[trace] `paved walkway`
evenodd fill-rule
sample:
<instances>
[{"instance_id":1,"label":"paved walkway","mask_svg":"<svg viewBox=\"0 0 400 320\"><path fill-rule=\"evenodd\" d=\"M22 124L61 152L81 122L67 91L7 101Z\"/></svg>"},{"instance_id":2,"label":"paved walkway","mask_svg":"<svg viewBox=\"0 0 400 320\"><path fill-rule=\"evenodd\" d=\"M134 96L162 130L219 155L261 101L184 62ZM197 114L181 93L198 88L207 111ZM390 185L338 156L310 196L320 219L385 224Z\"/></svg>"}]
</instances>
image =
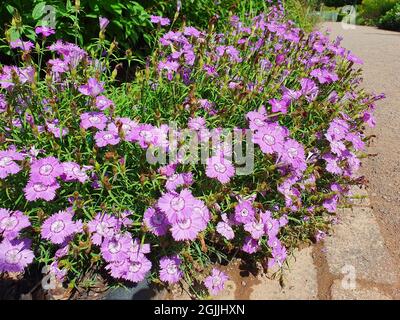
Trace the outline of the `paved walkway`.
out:
<instances>
[{"instance_id":1,"label":"paved walkway","mask_svg":"<svg viewBox=\"0 0 400 320\"><path fill-rule=\"evenodd\" d=\"M266 276L240 276L241 267L238 262L231 265L228 270L232 279L228 284L226 290L216 299L395 299L400 299L400 208L399 204L400 197L400 33L384 31L370 27L356 26L356 29L343 29L340 23L326 23L321 27L331 29L333 38L339 35L344 37L343 45L364 60L364 86L369 91L386 93L387 99L380 103L376 113L377 127L367 133L377 135L369 148L369 153L378 155L365 160L362 172L370 182L367 190L356 189L354 192L365 197L354 201L354 207L350 209L341 209L339 213L340 223L334 227L334 233L323 242L297 252L290 262L290 270L285 271L279 282ZM172 295L176 299L188 298L187 294L177 291Z\"/></svg>"}]
</instances>

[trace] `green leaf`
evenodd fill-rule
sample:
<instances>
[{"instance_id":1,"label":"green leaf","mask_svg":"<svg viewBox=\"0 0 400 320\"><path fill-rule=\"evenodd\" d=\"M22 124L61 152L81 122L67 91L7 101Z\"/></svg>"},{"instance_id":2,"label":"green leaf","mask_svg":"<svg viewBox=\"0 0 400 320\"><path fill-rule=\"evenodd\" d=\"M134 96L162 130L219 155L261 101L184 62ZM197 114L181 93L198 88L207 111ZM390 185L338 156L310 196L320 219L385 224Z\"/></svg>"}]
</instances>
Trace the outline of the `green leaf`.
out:
<instances>
[{"instance_id":1,"label":"green leaf","mask_svg":"<svg viewBox=\"0 0 400 320\"><path fill-rule=\"evenodd\" d=\"M44 9L46 5L45 1L40 3L38 3L34 8L32 12L32 15L33 19L37 20L41 18L42 17L44 13Z\"/></svg>"}]
</instances>

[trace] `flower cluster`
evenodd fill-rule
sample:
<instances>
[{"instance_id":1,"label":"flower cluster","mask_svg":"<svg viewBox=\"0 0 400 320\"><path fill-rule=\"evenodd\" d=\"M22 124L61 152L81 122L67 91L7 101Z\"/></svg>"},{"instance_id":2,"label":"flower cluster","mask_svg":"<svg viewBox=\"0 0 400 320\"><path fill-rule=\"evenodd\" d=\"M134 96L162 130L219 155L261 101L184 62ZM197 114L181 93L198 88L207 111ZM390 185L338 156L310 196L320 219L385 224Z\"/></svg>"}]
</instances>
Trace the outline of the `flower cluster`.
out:
<instances>
[{"instance_id":1,"label":"flower cluster","mask_svg":"<svg viewBox=\"0 0 400 320\"><path fill-rule=\"evenodd\" d=\"M21 66L3 66L0 71L0 202L0 272L22 272L32 262L48 262L52 273L61 281L73 283L88 271L106 269L114 279L138 282L148 277L172 284L184 279L191 281L199 278L199 271L207 272L215 256L228 258L233 249L260 261L267 267L282 266L291 250L305 237L321 240L328 230L337 207L348 193L349 185L357 182L356 174L360 164L359 156L365 146L364 125L374 126L373 110L381 95L371 95L360 89L360 72L357 66L361 61L340 45L340 39L331 42L327 34L317 31L307 34L285 19L281 6L273 6L269 11L243 21L234 15L221 32L205 32L190 26L167 31L160 37L159 47L149 59L144 69L137 71L134 82L113 86L118 69L108 70L113 49L99 46L101 52L96 58L74 44L58 40L44 48L53 54L44 67L26 58L37 46L22 39L9 45L25 57ZM214 268L203 284L214 295L224 288L228 275ZM238 150L249 150L247 157L255 165L244 176ZM36 32L43 45L55 32L45 27L37 27ZM158 32L171 23L168 19L152 15L151 22L158 25ZM203 162L189 161L188 149L204 158ZM107 28L108 20L101 17L101 34ZM166 162L148 160L164 158Z\"/></svg>"}]
</instances>

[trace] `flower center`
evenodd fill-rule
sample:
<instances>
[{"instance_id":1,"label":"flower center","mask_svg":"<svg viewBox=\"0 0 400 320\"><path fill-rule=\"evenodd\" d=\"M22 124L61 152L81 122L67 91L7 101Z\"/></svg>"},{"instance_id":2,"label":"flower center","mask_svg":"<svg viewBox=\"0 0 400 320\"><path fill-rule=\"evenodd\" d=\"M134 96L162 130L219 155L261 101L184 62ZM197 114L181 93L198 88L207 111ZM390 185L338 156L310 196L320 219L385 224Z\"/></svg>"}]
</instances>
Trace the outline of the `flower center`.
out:
<instances>
[{"instance_id":1,"label":"flower center","mask_svg":"<svg viewBox=\"0 0 400 320\"><path fill-rule=\"evenodd\" d=\"M101 122L101 121L100 117L96 116L91 116L90 118L89 116L89 121L94 124L97 124Z\"/></svg>"},{"instance_id":2,"label":"flower center","mask_svg":"<svg viewBox=\"0 0 400 320\"><path fill-rule=\"evenodd\" d=\"M5 259L8 264L17 264L21 260L22 256L18 249L12 249L8 251L7 251L5 255Z\"/></svg>"},{"instance_id":3,"label":"flower center","mask_svg":"<svg viewBox=\"0 0 400 320\"><path fill-rule=\"evenodd\" d=\"M18 219L16 217L10 216L12 217L7 217L1 220L0 224L0 228L4 230L12 230L16 227L18 223Z\"/></svg>"},{"instance_id":4,"label":"flower center","mask_svg":"<svg viewBox=\"0 0 400 320\"><path fill-rule=\"evenodd\" d=\"M240 215L243 217L247 217L249 214L248 210L247 209L243 209L240 211Z\"/></svg>"},{"instance_id":5,"label":"flower center","mask_svg":"<svg viewBox=\"0 0 400 320\"><path fill-rule=\"evenodd\" d=\"M4 167L2 168L9 166L12 162L12 158L7 156L6 156L1 158L0 159L0 167Z\"/></svg>"},{"instance_id":6,"label":"flower center","mask_svg":"<svg viewBox=\"0 0 400 320\"><path fill-rule=\"evenodd\" d=\"M48 186L46 186L41 183L35 183L33 186L34 191L37 192L43 192L47 190L48 188Z\"/></svg>"},{"instance_id":7,"label":"flower center","mask_svg":"<svg viewBox=\"0 0 400 320\"><path fill-rule=\"evenodd\" d=\"M167 267L167 273L173 275L171 274L176 274L177 272L177 268L176 264L172 263L170 263Z\"/></svg>"},{"instance_id":8,"label":"flower center","mask_svg":"<svg viewBox=\"0 0 400 320\"><path fill-rule=\"evenodd\" d=\"M265 226L261 223L258 223L257 222L253 223L253 225L254 229L258 231L262 231L264 227Z\"/></svg>"},{"instance_id":9,"label":"flower center","mask_svg":"<svg viewBox=\"0 0 400 320\"><path fill-rule=\"evenodd\" d=\"M106 231L108 230L109 226L106 222L101 222L97 224L96 228L96 232L100 234L101 235L106 235Z\"/></svg>"},{"instance_id":10,"label":"flower center","mask_svg":"<svg viewBox=\"0 0 400 320\"><path fill-rule=\"evenodd\" d=\"M105 134L103 138L106 140L111 140L113 137L113 135L109 133L107 134Z\"/></svg>"},{"instance_id":11,"label":"flower center","mask_svg":"<svg viewBox=\"0 0 400 320\"><path fill-rule=\"evenodd\" d=\"M152 220L153 224L157 226L159 226L163 224L164 218L162 214L158 213L157 213L153 215Z\"/></svg>"},{"instance_id":12,"label":"flower center","mask_svg":"<svg viewBox=\"0 0 400 320\"><path fill-rule=\"evenodd\" d=\"M264 125L264 122L260 119L258 118L257 117L254 121L256 125L260 127Z\"/></svg>"},{"instance_id":13,"label":"flower center","mask_svg":"<svg viewBox=\"0 0 400 320\"><path fill-rule=\"evenodd\" d=\"M53 222L50 228L50 230L54 233L58 233L65 229L65 223L62 221L60 220L56 220L58 221Z\"/></svg>"},{"instance_id":14,"label":"flower center","mask_svg":"<svg viewBox=\"0 0 400 320\"><path fill-rule=\"evenodd\" d=\"M226 172L227 169L225 165L221 163L218 163L214 164L214 166L215 171L219 172L217 173L222 173Z\"/></svg>"},{"instance_id":15,"label":"flower center","mask_svg":"<svg viewBox=\"0 0 400 320\"><path fill-rule=\"evenodd\" d=\"M173 210L178 211L182 211L185 206L185 201L182 197L178 196L180 197L175 197L171 200L170 204Z\"/></svg>"},{"instance_id":16,"label":"flower center","mask_svg":"<svg viewBox=\"0 0 400 320\"><path fill-rule=\"evenodd\" d=\"M142 264L140 262L136 261L134 263L133 261L129 268L129 271L133 273L135 273L139 271L140 271Z\"/></svg>"},{"instance_id":17,"label":"flower center","mask_svg":"<svg viewBox=\"0 0 400 320\"><path fill-rule=\"evenodd\" d=\"M268 135L264 135L263 137L263 141L268 145L271 146L275 144L275 138L273 136L266 134Z\"/></svg>"},{"instance_id":18,"label":"flower center","mask_svg":"<svg viewBox=\"0 0 400 320\"><path fill-rule=\"evenodd\" d=\"M123 124L121 127L123 131L127 131L125 132L132 130L131 126L127 124Z\"/></svg>"},{"instance_id":19,"label":"flower center","mask_svg":"<svg viewBox=\"0 0 400 320\"><path fill-rule=\"evenodd\" d=\"M288 151L289 156L292 158L293 158L297 157L298 153L298 152L296 148L289 148Z\"/></svg>"},{"instance_id":20,"label":"flower center","mask_svg":"<svg viewBox=\"0 0 400 320\"><path fill-rule=\"evenodd\" d=\"M39 172L42 176L43 175L47 176L51 174L53 170L53 166L49 164L44 164L46 165L41 166L39 170Z\"/></svg>"},{"instance_id":21,"label":"flower center","mask_svg":"<svg viewBox=\"0 0 400 320\"><path fill-rule=\"evenodd\" d=\"M111 241L108 246L108 250L112 253L114 254L119 252L120 251L122 246L119 241Z\"/></svg>"},{"instance_id":22,"label":"flower center","mask_svg":"<svg viewBox=\"0 0 400 320\"><path fill-rule=\"evenodd\" d=\"M217 287L221 285L222 281L222 280L219 276L215 276L212 281L214 287L215 286Z\"/></svg>"},{"instance_id":23,"label":"flower center","mask_svg":"<svg viewBox=\"0 0 400 320\"><path fill-rule=\"evenodd\" d=\"M179 223L177 223L180 228L181 229L186 230L190 228L192 224L192 222L190 218L186 218L188 219L184 219L177 222Z\"/></svg>"}]
</instances>

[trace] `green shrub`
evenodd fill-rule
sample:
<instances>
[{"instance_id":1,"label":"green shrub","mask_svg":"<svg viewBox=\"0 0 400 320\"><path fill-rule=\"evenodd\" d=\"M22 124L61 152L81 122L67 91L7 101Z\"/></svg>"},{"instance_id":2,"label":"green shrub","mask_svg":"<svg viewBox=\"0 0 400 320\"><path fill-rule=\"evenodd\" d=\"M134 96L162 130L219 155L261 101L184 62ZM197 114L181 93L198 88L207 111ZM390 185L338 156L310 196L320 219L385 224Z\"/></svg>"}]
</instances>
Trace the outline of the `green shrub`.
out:
<instances>
[{"instance_id":1,"label":"green shrub","mask_svg":"<svg viewBox=\"0 0 400 320\"><path fill-rule=\"evenodd\" d=\"M363 0L362 2L363 14L364 18L369 19L376 23L380 17L384 15L387 11L391 10L396 4L397 3L399 3L399 0Z\"/></svg>"},{"instance_id":2,"label":"green shrub","mask_svg":"<svg viewBox=\"0 0 400 320\"><path fill-rule=\"evenodd\" d=\"M319 3L324 3L324 5L334 7L341 7L347 5L352 5L361 4L362 0L320 0Z\"/></svg>"},{"instance_id":3,"label":"green shrub","mask_svg":"<svg viewBox=\"0 0 400 320\"><path fill-rule=\"evenodd\" d=\"M391 30L400 31L400 3L398 3L395 7L388 11L385 15L381 17L377 25L381 28Z\"/></svg>"}]
</instances>

